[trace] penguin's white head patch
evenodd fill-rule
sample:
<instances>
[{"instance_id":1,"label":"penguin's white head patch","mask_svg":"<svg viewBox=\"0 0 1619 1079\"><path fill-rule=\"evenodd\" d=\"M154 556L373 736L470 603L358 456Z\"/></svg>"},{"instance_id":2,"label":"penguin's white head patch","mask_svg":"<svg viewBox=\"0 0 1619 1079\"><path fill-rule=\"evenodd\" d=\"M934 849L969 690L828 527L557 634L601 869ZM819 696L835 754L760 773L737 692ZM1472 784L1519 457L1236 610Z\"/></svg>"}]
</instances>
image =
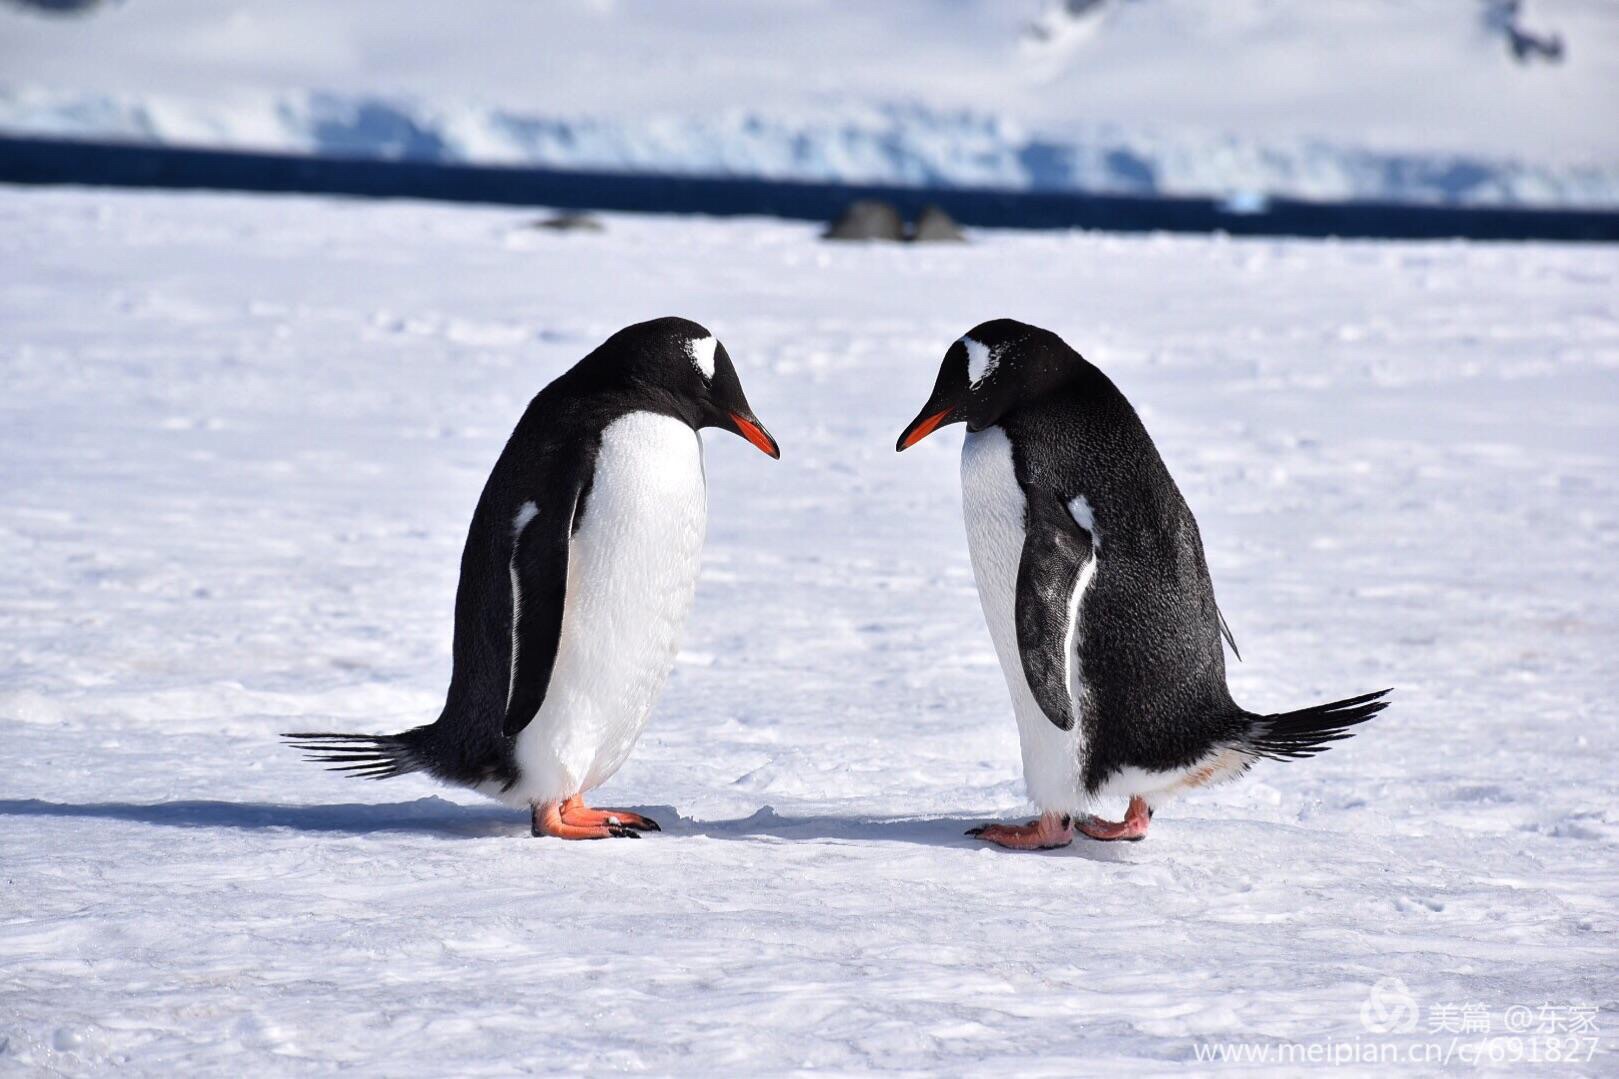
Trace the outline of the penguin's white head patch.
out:
<instances>
[{"instance_id":1,"label":"penguin's white head patch","mask_svg":"<svg viewBox=\"0 0 1619 1079\"><path fill-rule=\"evenodd\" d=\"M687 347L694 364L705 380L711 381L715 371L715 356L717 340L712 336L690 339Z\"/></svg>"},{"instance_id":2,"label":"penguin's white head patch","mask_svg":"<svg viewBox=\"0 0 1619 1079\"><path fill-rule=\"evenodd\" d=\"M976 389L996 368L998 361L996 354L985 344L969 336L965 336L960 339L966 350L967 356L967 374L970 385Z\"/></svg>"}]
</instances>

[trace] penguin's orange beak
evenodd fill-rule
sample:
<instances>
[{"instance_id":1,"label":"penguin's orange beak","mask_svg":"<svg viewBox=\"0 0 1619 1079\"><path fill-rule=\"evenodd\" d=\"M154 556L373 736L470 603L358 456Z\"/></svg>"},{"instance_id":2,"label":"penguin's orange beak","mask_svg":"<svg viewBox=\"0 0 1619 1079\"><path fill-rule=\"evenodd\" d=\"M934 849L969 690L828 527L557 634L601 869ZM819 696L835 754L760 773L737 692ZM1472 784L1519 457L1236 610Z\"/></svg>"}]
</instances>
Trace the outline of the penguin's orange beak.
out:
<instances>
[{"instance_id":1,"label":"penguin's orange beak","mask_svg":"<svg viewBox=\"0 0 1619 1079\"><path fill-rule=\"evenodd\" d=\"M779 446L771 435L755 420L732 411L730 417L737 433L773 459L779 459L780 454Z\"/></svg>"},{"instance_id":2,"label":"penguin's orange beak","mask_svg":"<svg viewBox=\"0 0 1619 1079\"><path fill-rule=\"evenodd\" d=\"M944 423L954 411L953 406L931 414L920 415L901 435L896 446L896 452L902 451L920 441Z\"/></svg>"}]
</instances>

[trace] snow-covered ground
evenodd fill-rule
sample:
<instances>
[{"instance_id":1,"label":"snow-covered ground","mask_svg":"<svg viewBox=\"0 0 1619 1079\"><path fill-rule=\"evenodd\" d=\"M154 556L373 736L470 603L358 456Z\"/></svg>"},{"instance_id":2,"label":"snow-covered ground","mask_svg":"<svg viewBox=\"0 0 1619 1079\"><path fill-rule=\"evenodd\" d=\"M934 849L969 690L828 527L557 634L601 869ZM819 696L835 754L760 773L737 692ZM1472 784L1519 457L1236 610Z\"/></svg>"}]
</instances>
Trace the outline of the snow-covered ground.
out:
<instances>
[{"instance_id":1,"label":"snow-covered ground","mask_svg":"<svg viewBox=\"0 0 1619 1079\"><path fill-rule=\"evenodd\" d=\"M643 0L462 0L452 5L364 0L134 0L100 5L80 18L51 18L0 3L0 130L361 155L810 179L1188 194L1267 193L1462 203L1619 206L1619 5L1604 0L1361 0L1103 0L1070 17L1052 0L897 0L860 6L828 0L717 0L669 5ZM1511 29L1563 46L1557 61L1512 56Z\"/></svg>"},{"instance_id":2,"label":"snow-covered ground","mask_svg":"<svg viewBox=\"0 0 1619 1079\"><path fill-rule=\"evenodd\" d=\"M0 1072L459 1074L616 1070L690 1074L897 1069L1027 1075L1171 1070L1222 1042L1414 1048L1457 1040L1429 1023L1466 1004L1485 1009L1498 1036L1512 1006L1596 1007L1604 1042L1578 1072L1611 1072L1619 1014L1619 678L1619 250L1609 247L1324 243L986 232L962 247L828 246L806 225L614 216L599 236L534 232L525 213L385 203L0 189ZM1111 374L1139 407L1202 525L1219 594L1246 660L1231 669L1237 699L1268 711L1395 685L1394 706L1341 748L1171 805L1144 843L1014 855L964 838L968 825L1024 813L1015 728L973 588L959 513L956 428L898 456L892 440L924 399L946 345L976 321L1003 314L1053 327ZM533 840L521 815L416 777L366 784L316 770L275 741L284 729L392 731L433 717L449 672L450 610L463 531L486 472L529 396L619 325L670 312L698 318L722 337L784 456L774 463L731 435L707 437L712 520L696 607L679 664L644 741L600 801L646 808L667 830L636 843ZM1400 978L1422 1015L1414 1032L1379 1034L1390 996Z\"/></svg>"}]
</instances>

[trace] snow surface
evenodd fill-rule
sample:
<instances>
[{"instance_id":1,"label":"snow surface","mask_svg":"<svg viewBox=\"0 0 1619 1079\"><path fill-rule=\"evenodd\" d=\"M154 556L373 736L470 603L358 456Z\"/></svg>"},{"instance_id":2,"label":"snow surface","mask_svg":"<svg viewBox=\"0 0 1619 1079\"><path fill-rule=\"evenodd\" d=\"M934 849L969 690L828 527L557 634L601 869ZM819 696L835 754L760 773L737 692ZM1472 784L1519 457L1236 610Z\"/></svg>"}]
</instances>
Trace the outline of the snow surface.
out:
<instances>
[{"instance_id":1,"label":"snow surface","mask_svg":"<svg viewBox=\"0 0 1619 1079\"><path fill-rule=\"evenodd\" d=\"M426 159L833 180L1216 195L1257 193L1496 204L1619 205L1619 6L1608 0L1541 0L1521 6L1530 30L1566 41L1561 63L1516 63L1499 25L1501 0L1365 0L1311 4L1290 0L1136 0L1101 3L1079 18L1060 17L1048 0L904 0L855 6L826 0L719 0L673 5L634 0L514 4L506 0L404 5L391 0L137 0L75 18L49 18L0 4L0 130Z\"/></svg>"},{"instance_id":2,"label":"snow surface","mask_svg":"<svg viewBox=\"0 0 1619 1079\"><path fill-rule=\"evenodd\" d=\"M893 1069L1025 1075L1174 1070L1210 1041L1366 1040L1360 1009L1377 979L1399 977L1422 1006L1524 1004L1600 1006L1603 1054L1575 1070L1610 1073L1619 1001L1619 737L1614 656L1619 653L1619 249L1593 246L1327 243L985 232L963 246L827 245L800 224L619 216L600 235L547 233L514 211L326 200L0 189L0 972L0 1072L482 1074L528 1069L700 1074ZM1394 706L1341 748L1175 802L1143 843L1012 854L964 838L967 826L1025 814L1014 720L974 592L959 512L956 427L896 456L892 441L926 396L945 348L979 320L1004 314L1053 327L1110 373L1138 406L1201 523L1219 596L1246 658L1230 675L1239 702L1270 711L1394 685ZM479 486L529 396L622 323L674 312L701 320L724 342L784 456L774 463L734 436L708 434L711 523L695 610L673 678L642 743L600 801L649 811L667 830L636 843L532 840L522 815L417 777L368 784L317 771L275 741L284 729L390 732L435 716L447 678L457 557Z\"/></svg>"}]
</instances>

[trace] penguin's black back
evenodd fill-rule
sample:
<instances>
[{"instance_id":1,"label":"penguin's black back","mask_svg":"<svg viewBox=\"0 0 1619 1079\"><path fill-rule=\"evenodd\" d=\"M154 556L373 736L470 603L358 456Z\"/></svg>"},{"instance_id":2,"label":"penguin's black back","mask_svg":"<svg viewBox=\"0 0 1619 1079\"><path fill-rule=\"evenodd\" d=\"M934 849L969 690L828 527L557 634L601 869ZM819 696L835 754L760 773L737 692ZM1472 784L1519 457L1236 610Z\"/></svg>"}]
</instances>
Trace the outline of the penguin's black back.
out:
<instances>
[{"instance_id":1,"label":"penguin's black back","mask_svg":"<svg viewBox=\"0 0 1619 1079\"><path fill-rule=\"evenodd\" d=\"M635 376L636 351L619 346L617 335L544 388L531 400L491 471L474 512L461 558L455 608L452 675L444 707L435 723L399 735L426 769L444 780L470 785L491 781L509 785L517 776L511 741L503 732L511 674L513 597L509 571L515 539L513 521L522 504L563 481L563 473L583 468L585 479L572 526L575 533L588 514L592 472L606 427L629 412L648 411L690 420L686 406L676 395ZM655 329L679 340L707 333L699 325L677 318L631 328L645 334Z\"/></svg>"},{"instance_id":2,"label":"penguin's black back","mask_svg":"<svg viewBox=\"0 0 1619 1079\"><path fill-rule=\"evenodd\" d=\"M667 416L697 430L724 422L775 457L775 444L755 421L725 348L701 325L683 318L665 317L631 325L613 335L533 397L494 465L475 508L461 559L455 607L452 678L441 713L435 722L392 735L291 732L283 736L313 760L358 777L381 779L423 770L445 781L486 789L490 783L507 792L520 778L513 741L542 708L564 632L570 541L590 515L605 431L621 418L636 412Z\"/></svg>"},{"instance_id":3,"label":"penguin's black back","mask_svg":"<svg viewBox=\"0 0 1619 1079\"><path fill-rule=\"evenodd\" d=\"M1084 495L1095 517L1098 569L1084 596L1077 639L1085 699L1083 720L1088 748L1085 783L1094 793L1113 772L1125 766L1162 771L1187 767L1207 753L1214 742L1239 737L1247 721L1227 690L1220 621L1197 523L1135 410L1106 375L1074 353L1073 376L1031 404L1022 405L998 421L1011 443L1015 473L1021 485L1056 490L1066 501Z\"/></svg>"}]
</instances>

